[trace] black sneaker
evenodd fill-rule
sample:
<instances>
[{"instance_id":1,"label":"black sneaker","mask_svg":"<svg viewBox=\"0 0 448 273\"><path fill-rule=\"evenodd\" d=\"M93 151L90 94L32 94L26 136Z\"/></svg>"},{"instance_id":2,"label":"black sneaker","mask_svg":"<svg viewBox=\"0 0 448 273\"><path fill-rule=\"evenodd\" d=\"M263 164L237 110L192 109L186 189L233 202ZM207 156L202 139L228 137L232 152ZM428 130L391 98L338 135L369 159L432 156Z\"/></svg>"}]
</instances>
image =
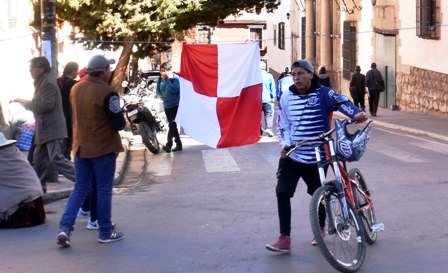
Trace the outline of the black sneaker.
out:
<instances>
[{"instance_id":1,"label":"black sneaker","mask_svg":"<svg viewBox=\"0 0 448 273\"><path fill-rule=\"evenodd\" d=\"M57 238L57 244L63 247L70 247L70 241L69 234L63 231L62 231L58 233Z\"/></svg>"},{"instance_id":2,"label":"black sneaker","mask_svg":"<svg viewBox=\"0 0 448 273\"><path fill-rule=\"evenodd\" d=\"M182 151L182 146L181 145L177 145L173 150L172 148L172 152L181 151Z\"/></svg>"},{"instance_id":3,"label":"black sneaker","mask_svg":"<svg viewBox=\"0 0 448 273\"><path fill-rule=\"evenodd\" d=\"M171 153L171 147L167 146L163 146L163 150L168 153Z\"/></svg>"},{"instance_id":4,"label":"black sneaker","mask_svg":"<svg viewBox=\"0 0 448 273\"><path fill-rule=\"evenodd\" d=\"M112 231L109 237L107 238L100 238L99 237L98 242L103 243L108 243L118 241L124 238L124 233L115 231Z\"/></svg>"}]
</instances>

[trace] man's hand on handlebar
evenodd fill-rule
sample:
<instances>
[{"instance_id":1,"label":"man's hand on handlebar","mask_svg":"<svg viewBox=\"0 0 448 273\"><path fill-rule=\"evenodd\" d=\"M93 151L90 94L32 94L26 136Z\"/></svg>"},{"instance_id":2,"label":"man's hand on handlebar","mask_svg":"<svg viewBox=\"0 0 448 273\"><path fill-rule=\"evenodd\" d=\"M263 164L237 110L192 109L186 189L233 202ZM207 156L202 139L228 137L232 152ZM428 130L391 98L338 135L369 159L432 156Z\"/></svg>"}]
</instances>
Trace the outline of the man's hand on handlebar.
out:
<instances>
[{"instance_id":1,"label":"man's hand on handlebar","mask_svg":"<svg viewBox=\"0 0 448 273\"><path fill-rule=\"evenodd\" d=\"M367 114L364 112L360 112L358 113L354 116L354 120L358 123L360 123L366 121L368 118Z\"/></svg>"}]
</instances>

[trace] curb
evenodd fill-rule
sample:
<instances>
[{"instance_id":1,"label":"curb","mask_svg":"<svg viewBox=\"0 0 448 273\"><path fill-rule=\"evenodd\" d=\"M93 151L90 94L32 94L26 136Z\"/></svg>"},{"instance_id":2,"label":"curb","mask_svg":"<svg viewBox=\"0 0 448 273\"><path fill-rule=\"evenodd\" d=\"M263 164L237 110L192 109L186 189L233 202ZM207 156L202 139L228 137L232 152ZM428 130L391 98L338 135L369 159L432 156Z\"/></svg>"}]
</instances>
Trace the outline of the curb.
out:
<instances>
[{"instance_id":1,"label":"curb","mask_svg":"<svg viewBox=\"0 0 448 273\"><path fill-rule=\"evenodd\" d=\"M57 184L61 185L61 189L57 189L49 191L43 195L43 199L44 203L48 203L69 197L72 191L74 186L74 182L68 181L61 181ZM129 137L122 137L122 141L123 147L125 151L119 154L117 158L116 165L117 168L115 174L113 186L120 184L127 164L128 153L129 149Z\"/></svg>"},{"instance_id":2,"label":"curb","mask_svg":"<svg viewBox=\"0 0 448 273\"><path fill-rule=\"evenodd\" d=\"M428 137L448 142L448 137L442 135L429 132L416 129L407 127L379 121L373 120L373 123L376 125L387 128L405 132L414 134Z\"/></svg>"}]
</instances>

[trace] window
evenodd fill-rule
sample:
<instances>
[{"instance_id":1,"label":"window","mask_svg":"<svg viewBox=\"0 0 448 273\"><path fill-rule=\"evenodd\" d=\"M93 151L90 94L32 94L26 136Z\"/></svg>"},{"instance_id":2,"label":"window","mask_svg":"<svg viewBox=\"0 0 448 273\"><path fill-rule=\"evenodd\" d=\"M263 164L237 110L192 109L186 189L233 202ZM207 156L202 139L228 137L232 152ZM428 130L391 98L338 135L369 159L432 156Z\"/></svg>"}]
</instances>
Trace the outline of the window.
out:
<instances>
[{"instance_id":1,"label":"window","mask_svg":"<svg viewBox=\"0 0 448 273\"><path fill-rule=\"evenodd\" d=\"M343 42L343 49L342 47L343 55L343 78L350 81L352 71L354 71L356 64L356 27L354 26L355 22L349 21L344 21Z\"/></svg>"},{"instance_id":2,"label":"window","mask_svg":"<svg viewBox=\"0 0 448 273\"><path fill-rule=\"evenodd\" d=\"M416 0L416 35L421 38L428 39L439 39L440 33L439 35L440 28L437 27L438 22L437 21L437 12L438 8L436 4L436 0Z\"/></svg>"},{"instance_id":3,"label":"window","mask_svg":"<svg viewBox=\"0 0 448 273\"><path fill-rule=\"evenodd\" d=\"M278 48L284 50L285 48L285 24L286 23L282 22L278 24Z\"/></svg>"},{"instance_id":4,"label":"window","mask_svg":"<svg viewBox=\"0 0 448 273\"><path fill-rule=\"evenodd\" d=\"M211 33L210 28L209 28L205 26L198 28L197 33L197 43L200 44L209 44L210 42L210 37Z\"/></svg>"},{"instance_id":5,"label":"window","mask_svg":"<svg viewBox=\"0 0 448 273\"><path fill-rule=\"evenodd\" d=\"M260 50L262 50L264 46L263 45L263 36L262 27L250 27L250 40L253 41L259 40L259 46Z\"/></svg>"},{"instance_id":6,"label":"window","mask_svg":"<svg viewBox=\"0 0 448 273\"><path fill-rule=\"evenodd\" d=\"M7 4L8 6L8 26L6 26L10 29L16 28L17 27L18 19L18 15L19 9L18 4L19 4L17 0L9 0Z\"/></svg>"}]
</instances>

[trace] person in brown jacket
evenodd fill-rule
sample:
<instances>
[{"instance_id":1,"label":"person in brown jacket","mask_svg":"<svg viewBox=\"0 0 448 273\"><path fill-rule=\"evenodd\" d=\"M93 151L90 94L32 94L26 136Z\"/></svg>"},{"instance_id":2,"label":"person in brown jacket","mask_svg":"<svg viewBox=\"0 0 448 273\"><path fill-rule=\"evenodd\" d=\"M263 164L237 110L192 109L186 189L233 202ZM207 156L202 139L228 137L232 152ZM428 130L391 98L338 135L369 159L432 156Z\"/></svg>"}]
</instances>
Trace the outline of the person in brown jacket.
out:
<instances>
[{"instance_id":1,"label":"person in brown jacket","mask_svg":"<svg viewBox=\"0 0 448 273\"><path fill-rule=\"evenodd\" d=\"M68 201L60 222L60 228L57 237L57 244L66 247L70 246L70 234L74 226L78 211L92 184L92 177L96 178L99 236L98 240L101 244L122 240L125 234L116 231L111 221L112 188L114 179L117 153L124 151L118 131L123 130L125 126L125 121L119 101L119 95L107 83L111 74L110 61L103 56L98 55L91 58L87 66L88 78L74 85L70 94L70 100L72 108L73 132L73 145L72 152L75 157L76 180L74 189Z\"/></svg>"}]
</instances>

